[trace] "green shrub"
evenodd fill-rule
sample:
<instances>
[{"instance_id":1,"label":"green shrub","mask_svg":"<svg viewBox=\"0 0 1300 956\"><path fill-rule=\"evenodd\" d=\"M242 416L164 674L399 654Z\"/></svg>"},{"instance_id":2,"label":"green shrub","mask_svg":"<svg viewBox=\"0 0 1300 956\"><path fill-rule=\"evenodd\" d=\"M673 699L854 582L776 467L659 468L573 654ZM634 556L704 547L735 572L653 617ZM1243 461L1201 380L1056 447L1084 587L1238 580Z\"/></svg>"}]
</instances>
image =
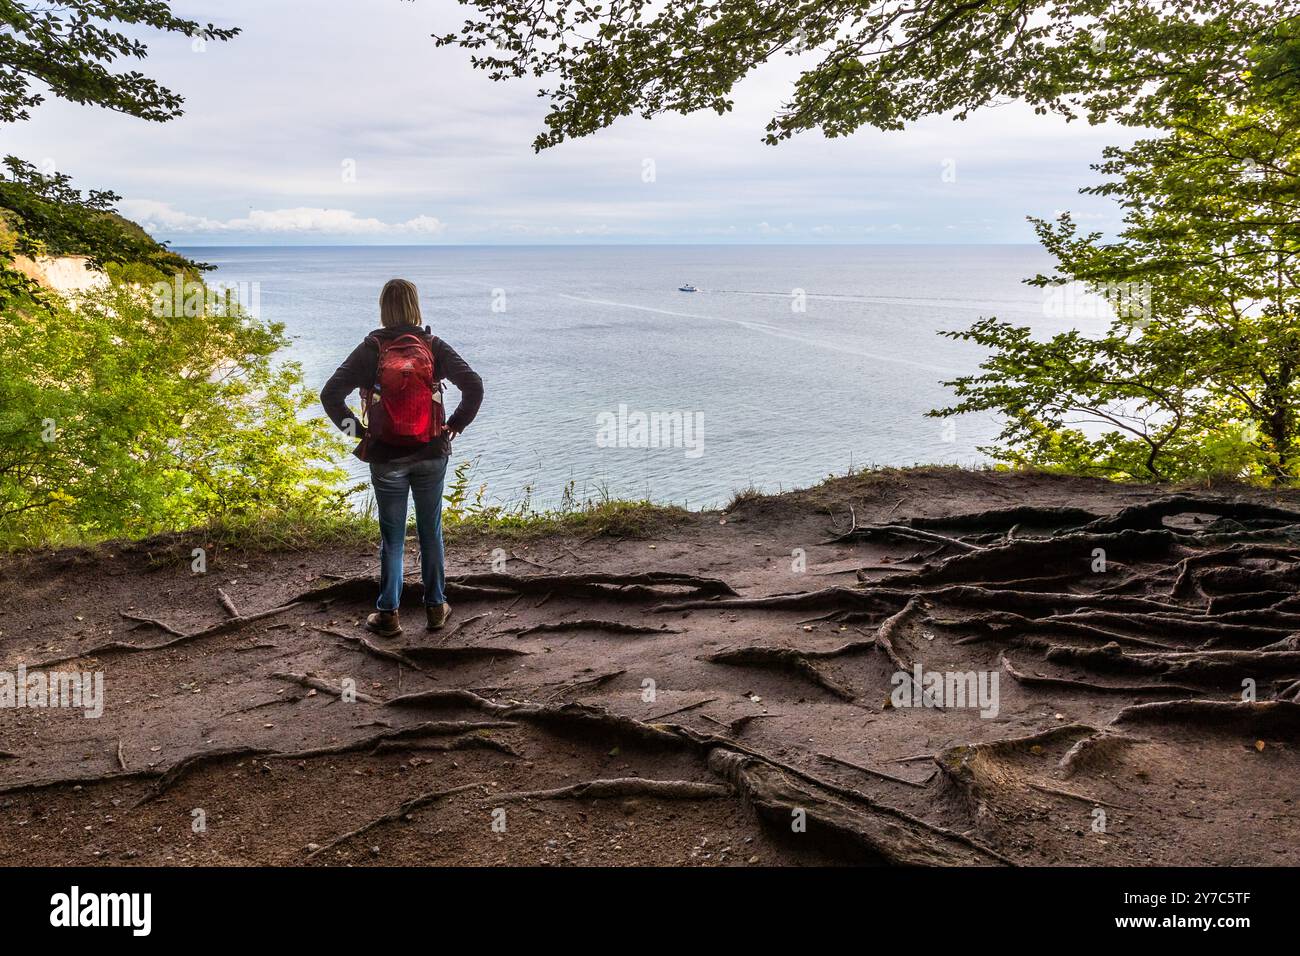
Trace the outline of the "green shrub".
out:
<instances>
[{"instance_id":1,"label":"green shrub","mask_svg":"<svg viewBox=\"0 0 1300 956\"><path fill-rule=\"evenodd\" d=\"M53 294L8 304L0 331L0 541L11 544L139 536L209 524L251 524L273 516L279 522L304 522L348 508L342 470L334 463L341 456L342 440L303 413L317 406L295 363L276 364L273 357L288 341L281 326L253 320L236 309L159 316L150 292L115 283L109 289L70 301Z\"/></svg>"}]
</instances>

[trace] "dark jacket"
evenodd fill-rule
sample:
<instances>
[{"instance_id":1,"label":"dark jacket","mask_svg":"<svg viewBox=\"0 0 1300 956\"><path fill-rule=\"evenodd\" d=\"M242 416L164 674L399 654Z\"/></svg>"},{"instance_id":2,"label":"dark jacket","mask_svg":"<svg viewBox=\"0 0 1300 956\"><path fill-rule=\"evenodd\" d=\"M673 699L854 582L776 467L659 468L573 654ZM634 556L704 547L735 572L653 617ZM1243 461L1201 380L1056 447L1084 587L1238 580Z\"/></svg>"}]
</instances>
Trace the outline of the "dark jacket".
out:
<instances>
[{"instance_id":1,"label":"dark jacket","mask_svg":"<svg viewBox=\"0 0 1300 956\"><path fill-rule=\"evenodd\" d=\"M440 380L450 380L462 394L457 409L446 419L447 430L461 433L475 418L483 398L482 380L453 349L426 329L411 327L379 328L353 350L321 389L321 403L331 420L342 430L347 431L351 422L351 433L363 439L352 452L365 461L380 463L403 459L418 460L449 455L451 442L444 436L418 447L388 445L375 440L365 441L365 430L358 416L348 407L346 400L354 390L371 387L376 383L378 367L378 349L371 339L387 340L414 331L429 340L433 352L435 373Z\"/></svg>"}]
</instances>

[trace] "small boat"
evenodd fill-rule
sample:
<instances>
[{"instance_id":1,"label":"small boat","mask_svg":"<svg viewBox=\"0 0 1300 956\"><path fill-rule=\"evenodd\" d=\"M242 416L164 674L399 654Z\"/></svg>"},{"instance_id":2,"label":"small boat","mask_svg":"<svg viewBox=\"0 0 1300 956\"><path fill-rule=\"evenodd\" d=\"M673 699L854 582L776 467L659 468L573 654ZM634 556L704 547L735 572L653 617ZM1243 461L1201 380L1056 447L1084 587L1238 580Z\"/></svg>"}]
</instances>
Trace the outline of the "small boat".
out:
<instances>
[{"instance_id":1,"label":"small boat","mask_svg":"<svg viewBox=\"0 0 1300 956\"><path fill-rule=\"evenodd\" d=\"M696 287L690 283L686 283L679 287L679 291L684 292L689 292L693 293L698 291Z\"/></svg>"}]
</instances>

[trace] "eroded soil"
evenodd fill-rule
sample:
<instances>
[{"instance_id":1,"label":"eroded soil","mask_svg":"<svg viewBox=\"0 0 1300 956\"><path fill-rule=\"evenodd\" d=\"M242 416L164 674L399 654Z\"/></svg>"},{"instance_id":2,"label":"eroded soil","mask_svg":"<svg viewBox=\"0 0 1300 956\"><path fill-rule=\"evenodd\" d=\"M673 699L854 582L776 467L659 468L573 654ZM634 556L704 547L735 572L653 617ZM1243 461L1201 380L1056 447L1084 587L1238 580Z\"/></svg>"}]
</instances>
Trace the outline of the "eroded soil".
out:
<instances>
[{"instance_id":1,"label":"eroded soil","mask_svg":"<svg viewBox=\"0 0 1300 956\"><path fill-rule=\"evenodd\" d=\"M353 547L288 554L209 550L206 575L191 573L192 538L8 557L1 566L0 669L102 671L106 688L103 717L53 707L0 709L0 849L7 864L595 864L744 865L853 863L1014 864L1300 864L1299 675L1300 497L1222 487L1142 510L1171 491L1042 476L921 470L863 475L671 523L650 539L460 540L448 549L453 616L446 631L426 634L417 604L406 608L402 638L381 640L359 626L373 601L374 553ZM895 673L998 675L996 715L972 706L892 706ZM550 795L525 795L593 781L622 781ZM1258 700L1242 703L1244 681Z\"/></svg>"}]
</instances>

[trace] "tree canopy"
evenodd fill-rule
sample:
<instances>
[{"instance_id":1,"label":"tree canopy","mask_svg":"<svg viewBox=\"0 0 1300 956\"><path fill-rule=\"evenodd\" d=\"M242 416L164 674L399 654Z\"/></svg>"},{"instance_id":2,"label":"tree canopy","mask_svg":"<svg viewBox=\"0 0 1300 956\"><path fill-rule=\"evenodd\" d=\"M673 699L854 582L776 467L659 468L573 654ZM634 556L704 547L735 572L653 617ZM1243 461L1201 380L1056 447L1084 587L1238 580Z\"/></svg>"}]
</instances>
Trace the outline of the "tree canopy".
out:
<instances>
[{"instance_id":1,"label":"tree canopy","mask_svg":"<svg viewBox=\"0 0 1300 956\"><path fill-rule=\"evenodd\" d=\"M221 28L173 15L165 0L67 0L61 3L22 3L0 0L0 122L26 121L48 93L76 103L94 105L152 121L167 121L182 114L183 97L135 70L114 70L121 60L143 60L149 47L135 35L143 28L177 34L203 42L228 40L238 34L238 28ZM112 205L120 198L109 190L90 190L83 196L66 173L45 173L17 157L6 156L0 179L0 219L5 227L7 255L87 255L97 267L109 264L144 264L165 274L198 266L167 250L136 226L116 214ZM0 262L0 304L36 291L14 271Z\"/></svg>"},{"instance_id":2,"label":"tree canopy","mask_svg":"<svg viewBox=\"0 0 1300 956\"><path fill-rule=\"evenodd\" d=\"M1054 223L1036 221L1039 237L1058 262L1056 273L1032 280L1042 287L1076 283L1108 299L1117 317L1104 335L1088 337L1075 330L1037 341L1027 329L989 318L950 336L976 342L992 350L980 373L951 381L961 401L937 415L996 409L1006 423L994 455L1011 462L1144 479L1255 475L1278 479L1300 478L1300 164L1300 115L1270 82L1240 110L1207 94L1175 119L1167 136L1140 141L1129 149L1110 148L1099 168L1108 181L1087 191L1113 197L1126 213L1119 241L1107 242L1100 233L1082 235L1067 214Z\"/></svg>"},{"instance_id":3,"label":"tree canopy","mask_svg":"<svg viewBox=\"0 0 1300 956\"><path fill-rule=\"evenodd\" d=\"M815 128L830 136L847 135L865 126L894 130L925 115L949 112L962 119L979 108L1011 99L1027 101L1041 112L1162 127L1188 101L1206 93L1228 103L1244 98L1261 48L1273 51L1267 67L1281 84L1296 84L1297 52L1279 39L1294 37L1299 0L711 0L523 0L459 0L474 11L458 30L436 37L438 43L468 49L473 65L497 80L532 78L550 104L543 131L533 143L538 150L605 128L622 116L731 110L734 85L779 55L807 62L784 106L766 127L769 144Z\"/></svg>"},{"instance_id":4,"label":"tree canopy","mask_svg":"<svg viewBox=\"0 0 1300 956\"><path fill-rule=\"evenodd\" d=\"M109 191L91 190L83 194L65 173L43 174L32 165L14 157L8 157L2 162L8 173L0 176L0 207L14 238L8 252L33 258L40 255L86 255L94 265L102 267L111 264L146 264L155 268L157 279L180 270L193 270L193 264L183 257L167 250L137 225L116 214L112 208L120 197Z\"/></svg>"},{"instance_id":5,"label":"tree canopy","mask_svg":"<svg viewBox=\"0 0 1300 956\"><path fill-rule=\"evenodd\" d=\"M29 119L31 109L44 102L43 86L53 95L76 103L94 105L153 121L166 121L182 114L182 97L136 70L113 71L118 60L144 60L149 47L123 28L149 28L206 42L227 40L238 34L238 28L220 28L173 15L166 0L62 0L58 3L23 3L0 0L0 123Z\"/></svg>"},{"instance_id":6,"label":"tree canopy","mask_svg":"<svg viewBox=\"0 0 1300 956\"><path fill-rule=\"evenodd\" d=\"M0 508L0 543L5 545L137 535L215 524L243 530L273 521L324 526L349 513L343 471L334 464L346 446L307 414L318 402L303 386L300 366L275 360L288 341L282 326L261 321L197 279L200 267L152 239L144 230L115 213L113 192L78 189L66 173L46 173L11 155L0 175ZM144 27L206 41L228 39L238 33L174 16L161 0L68 0L59 4L21 4L0 0L0 122L27 120L45 93L159 122L181 115L182 97L137 71L113 71L119 60L144 59L148 48L132 35ZM42 288L13 268L12 258L84 254L113 280L103 289L66 297Z\"/></svg>"},{"instance_id":7,"label":"tree canopy","mask_svg":"<svg viewBox=\"0 0 1300 956\"><path fill-rule=\"evenodd\" d=\"M347 511L342 470L330 463L340 458L345 444L305 413L317 407L316 397L302 387L300 367L274 360L288 341L282 326L256 321L233 304L196 293L197 307L180 307L180 300L122 282L68 302L52 295L42 302L7 307L0 329L0 543L11 544L137 536L213 523L239 527L263 521L331 520Z\"/></svg>"}]
</instances>

